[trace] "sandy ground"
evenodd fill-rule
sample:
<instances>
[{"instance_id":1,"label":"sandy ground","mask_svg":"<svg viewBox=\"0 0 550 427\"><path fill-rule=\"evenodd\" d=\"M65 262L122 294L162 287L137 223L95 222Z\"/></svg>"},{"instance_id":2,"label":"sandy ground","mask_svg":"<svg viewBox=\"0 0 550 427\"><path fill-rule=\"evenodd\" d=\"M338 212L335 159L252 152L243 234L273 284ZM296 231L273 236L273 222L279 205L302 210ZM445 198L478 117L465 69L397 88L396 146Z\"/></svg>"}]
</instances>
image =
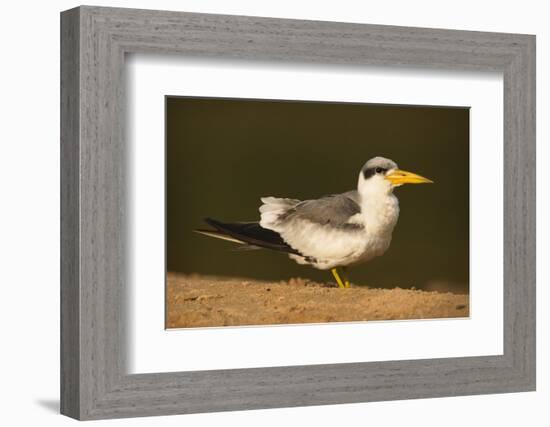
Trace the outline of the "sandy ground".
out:
<instances>
[{"instance_id":1,"label":"sandy ground","mask_svg":"<svg viewBox=\"0 0 550 427\"><path fill-rule=\"evenodd\" d=\"M469 299L467 295L400 289L375 289L357 286L347 289L337 289L335 285L318 283L303 279L292 279L287 282L264 282L255 280L169 273L167 279L167 328L174 328L305 323L317 323L351 321L467 317L469 313Z\"/></svg>"}]
</instances>

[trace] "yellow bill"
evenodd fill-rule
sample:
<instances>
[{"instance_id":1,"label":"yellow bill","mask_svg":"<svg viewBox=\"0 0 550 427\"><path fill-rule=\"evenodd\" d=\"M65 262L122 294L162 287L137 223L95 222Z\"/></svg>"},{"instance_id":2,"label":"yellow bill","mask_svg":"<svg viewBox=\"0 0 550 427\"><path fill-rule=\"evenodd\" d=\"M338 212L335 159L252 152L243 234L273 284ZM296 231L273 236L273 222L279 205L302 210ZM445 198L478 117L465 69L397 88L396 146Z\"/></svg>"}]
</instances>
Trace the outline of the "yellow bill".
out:
<instances>
[{"instance_id":1,"label":"yellow bill","mask_svg":"<svg viewBox=\"0 0 550 427\"><path fill-rule=\"evenodd\" d=\"M404 171L399 169L394 169L390 174L385 177L385 179L389 180L392 184L396 186L404 184L411 184L434 183L431 180L411 172Z\"/></svg>"}]
</instances>

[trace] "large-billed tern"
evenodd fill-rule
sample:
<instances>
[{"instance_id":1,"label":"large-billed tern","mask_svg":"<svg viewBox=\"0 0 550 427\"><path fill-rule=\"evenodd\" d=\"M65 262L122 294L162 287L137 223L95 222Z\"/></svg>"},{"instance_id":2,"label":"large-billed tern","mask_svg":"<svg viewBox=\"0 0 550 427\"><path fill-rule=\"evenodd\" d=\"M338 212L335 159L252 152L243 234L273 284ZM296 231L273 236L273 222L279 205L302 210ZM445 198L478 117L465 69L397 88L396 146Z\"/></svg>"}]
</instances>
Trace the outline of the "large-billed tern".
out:
<instances>
[{"instance_id":1,"label":"large-billed tern","mask_svg":"<svg viewBox=\"0 0 550 427\"><path fill-rule=\"evenodd\" d=\"M300 201L296 199L269 197L261 198L262 204L259 209L261 216L260 222L225 223L208 218L204 220L214 229L206 229L194 230L202 234L238 243L250 248L265 248L288 253L289 257L301 264L310 265L318 269L331 271L339 287L344 288L350 287L345 271L346 267L364 262L381 255L388 249L399 214L399 205L397 197L393 193L394 188L406 184L432 183L432 181L419 175L399 169L394 161L381 157L374 157L366 162L359 174L357 190L327 196L317 199Z\"/></svg>"}]
</instances>

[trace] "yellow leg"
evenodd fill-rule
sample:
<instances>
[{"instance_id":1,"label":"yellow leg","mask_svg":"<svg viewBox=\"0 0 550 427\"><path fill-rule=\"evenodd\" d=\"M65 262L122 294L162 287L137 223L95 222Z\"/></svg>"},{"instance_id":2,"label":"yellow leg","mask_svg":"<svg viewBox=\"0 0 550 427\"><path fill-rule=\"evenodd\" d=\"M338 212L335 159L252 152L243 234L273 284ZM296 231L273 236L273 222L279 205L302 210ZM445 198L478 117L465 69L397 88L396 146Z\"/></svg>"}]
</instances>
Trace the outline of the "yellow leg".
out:
<instances>
[{"instance_id":1,"label":"yellow leg","mask_svg":"<svg viewBox=\"0 0 550 427\"><path fill-rule=\"evenodd\" d=\"M349 288L351 287L347 272L347 267L342 267L341 271L344 282L344 284L345 288Z\"/></svg>"},{"instance_id":2,"label":"yellow leg","mask_svg":"<svg viewBox=\"0 0 550 427\"><path fill-rule=\"evenodd\" d=\"M338 272L337 268L332 268L331 271L340 289L341 288L345 288L345 286Z\"/></svg>"}]
</instances>

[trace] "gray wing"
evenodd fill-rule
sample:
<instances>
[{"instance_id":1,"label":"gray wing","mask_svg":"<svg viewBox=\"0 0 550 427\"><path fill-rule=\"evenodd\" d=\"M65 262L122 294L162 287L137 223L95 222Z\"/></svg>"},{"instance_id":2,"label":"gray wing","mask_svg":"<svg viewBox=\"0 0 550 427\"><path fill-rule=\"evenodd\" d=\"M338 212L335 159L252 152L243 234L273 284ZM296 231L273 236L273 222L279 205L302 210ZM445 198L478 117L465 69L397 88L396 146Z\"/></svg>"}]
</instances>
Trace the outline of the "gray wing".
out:
<instances>
[{"instance_id":1,"label":"gray wing","mask_svg":"<svg viewBox=\"0 0 550 427\"><path fill-rule=\"evenodd\" d=\"M302 220L305 220L313 223L332 226L336 228L355 228L361 226L358 224L351 224L347 221L354 215L360 213L359 198L357 191L350 191L345 193L326 196L319 199L303 201L288 209L278 217L281 224Z\"/></svg>"}]
</instances>

